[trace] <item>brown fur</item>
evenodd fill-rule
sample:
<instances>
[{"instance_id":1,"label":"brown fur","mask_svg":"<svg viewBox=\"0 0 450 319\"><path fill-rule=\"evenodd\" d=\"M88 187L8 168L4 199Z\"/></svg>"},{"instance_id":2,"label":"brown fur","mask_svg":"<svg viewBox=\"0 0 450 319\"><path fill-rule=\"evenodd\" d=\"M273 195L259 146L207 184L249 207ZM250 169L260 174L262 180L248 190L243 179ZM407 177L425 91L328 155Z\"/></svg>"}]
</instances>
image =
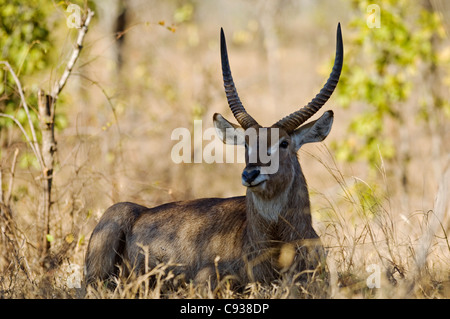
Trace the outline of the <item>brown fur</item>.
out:
<instances>
[{"instance_id":1,"label":"brown fur","mask_svg":"<svg viewBox=\"0 0 450 319\"><path fill-rule=\"evenodd\" d=\"M322 141L330 132L333 120L333 111L327 111L317 120L299 127L326 102L336 86L342 67L343 51L340 30L338 25L336 58L333 70L325 86L308 105L268 128L262 128L243 108L234 85L229 68L224 35L221 31L221 51L225 90L231 110L242 127L229 122L219 114L214 114L214 123L219 137L226 143L246 145L246 166L242 175L242 182L247 188L246 196L221 199L209 198L169 203L153 208L147 208L131 203L121 203L114 205L107 210L92 233L86 257L86 283L107 279L117 274L118 265L139 273L152 268L161 263L174 263L178 265L173 268L174 274L183 274L187 280L192 279L199 283L204 283L208 280L215 280L218 272L221 277L231 275L243 283L252 281L270 282L283 277L291 280L304 270L316 269L323 262L324 252L318 236L312 226L309 197L306 182L297 157L298 150L303 144ZM267 169L275 158L271 158L269 163L265 163L259 150L262 146L270 154L277 154L279 161L278 169L273 172Z\"/></svg>"},{"instance_id":2,"label":"brown fur","mask_svg":"<svg viewBox=\"0 0 450 319\"><path fill-rule=\"evenodd\" d=\"M312 243L320 251L320 241L312 226L306 182L296 159L292 176L293 182L286 191L288 200L283 204L283 210L276 221L267 220L259 214L255 206L255 199L260 195L249 189L246 196L229 198L209 198L169 203L153 208L147 208L131 203L119 203L112 206L107 210L94 230L90 240L86 257L86 280L88 284L98 279L104 280L117 274L117 265L127 265L137 272L142 272L145 268L145 253L148 253L148 264L149 270L160 263L174 263L183 265L172 269L177 274L183 274L187 278L203 284L208 279L216 280L215 257L220 256L217 266L220 276L232 275L243 283L251 281L269 282L279 277L282 269L278 263L280 251L285 243L290 243L294 245L297 256L288 267L293 274L308 268L314 268L318 265L320 252L307 266L305 256L298 257Z\"/></svg>"}]
</instances>

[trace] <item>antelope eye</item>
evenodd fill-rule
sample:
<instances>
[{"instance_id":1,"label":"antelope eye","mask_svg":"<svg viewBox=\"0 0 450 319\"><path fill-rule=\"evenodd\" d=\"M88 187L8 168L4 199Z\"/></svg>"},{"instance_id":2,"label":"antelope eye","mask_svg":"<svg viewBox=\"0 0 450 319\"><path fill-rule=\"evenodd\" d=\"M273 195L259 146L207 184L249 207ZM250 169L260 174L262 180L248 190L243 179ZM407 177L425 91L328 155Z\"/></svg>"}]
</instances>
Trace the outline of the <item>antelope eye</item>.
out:
<instances>
[{"instance_id":1,"label":"antelope eye","mask_svg":"<svg viewBox=\"0 0 450 319\"><path fill-rule=\"evenodd\" d=\"M289 143L285 140L280 143L280 147L286 149L288 147Z\"/></svg>"}]
</instances>

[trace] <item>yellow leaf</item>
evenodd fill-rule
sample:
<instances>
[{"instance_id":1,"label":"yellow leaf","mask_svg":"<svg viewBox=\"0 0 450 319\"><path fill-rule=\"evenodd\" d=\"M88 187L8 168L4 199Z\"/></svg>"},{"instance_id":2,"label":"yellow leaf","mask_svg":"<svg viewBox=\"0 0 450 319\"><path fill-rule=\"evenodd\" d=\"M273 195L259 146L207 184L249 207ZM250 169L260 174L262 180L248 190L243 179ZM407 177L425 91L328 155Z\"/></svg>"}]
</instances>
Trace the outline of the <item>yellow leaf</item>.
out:
<instances>
[{"instance_id":1,"label":"yellow leaf","mask_svg":"<svg viewBox=\"0 0 450 319\"><path fill-rule=\"evenodd\" d=\"M65 241L70 244L71 243L74 241L74 235L71 233L67 235L66 234Z\"/></svg>"}]
</instances>

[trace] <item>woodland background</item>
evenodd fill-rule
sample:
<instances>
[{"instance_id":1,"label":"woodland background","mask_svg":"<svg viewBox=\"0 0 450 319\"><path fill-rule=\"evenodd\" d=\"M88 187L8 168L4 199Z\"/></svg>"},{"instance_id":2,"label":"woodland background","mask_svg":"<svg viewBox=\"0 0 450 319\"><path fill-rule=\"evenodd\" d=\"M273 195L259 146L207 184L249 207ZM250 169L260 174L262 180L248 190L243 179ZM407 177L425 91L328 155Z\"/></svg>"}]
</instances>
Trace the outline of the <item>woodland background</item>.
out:
<instances>
[{"instance_id":1,"label":"woodland background","mask_svg":"<svg viewBox=\"0 0 450 319\"><path fill-rule=\"evenodd\" d=\"M218 112L231 119L222 85L219 48L219 31L222 26L227 36L231 67L239 94L247 110L262 124L269 125L309 102L324 84L333 63L337 22L342 24L345 55L341 79L334 94L321 112L331 108L335 114L333 129L324 143L304 146L298 155L309 186L315 227L329 251L328 262L331 273L331 297L389 298L450 298L449 190L450 134L450 3L444 0L402 1L220 0L216 1L184 0L151 1L137 0L90 1L0 0L0 191L0 298L136 297L136 288L112 292L84 291L78 284L82 276L83 260L90 234L106 208L119 201L131 201L150 206L170 201L202 197L225 197L245 194L240 178L242 163L216 163L175 164L171 159L171 131L182 126L193 130L193 120L203 120L203 128L212 127L212 115ZM174 292L168 297L284 297L287 287L262 287L254 284L242 294L226 291L201 292L191 288ZM79 5L82 24L88 15L88 8L94 13L78 53L76 44L82 29L70 27L75 11L66 11L71 4ZM373 264L380 270L381 288L368 288L366 280L373 272ZM158 289L139 291L139 297L162 297ZM167 275L161 267L160 279ZM67 74L64 86L58 86Z\"/></svg>"}]
</instances>

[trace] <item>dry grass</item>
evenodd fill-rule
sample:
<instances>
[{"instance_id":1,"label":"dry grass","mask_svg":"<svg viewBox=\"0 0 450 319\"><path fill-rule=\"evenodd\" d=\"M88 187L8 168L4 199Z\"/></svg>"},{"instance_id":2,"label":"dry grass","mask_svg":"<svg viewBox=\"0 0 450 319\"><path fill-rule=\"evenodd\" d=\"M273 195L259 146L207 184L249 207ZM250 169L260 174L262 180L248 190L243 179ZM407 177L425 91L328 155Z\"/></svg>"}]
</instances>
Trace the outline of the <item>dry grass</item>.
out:
<instances>
[{"instance_id":1,"label":"dry grass","mask_svg":"<svg viewBox=\"0 0 450 319\"><path fill-rule=\"evenodd\" d=\"M192 283L186 283L172 274L170 265L162 264L139 277L129 277L121 276L116 280L114 289L110 289L100 282L97 286L85 287L81 281L83 260L86 244L80 240L76 246L67 243L55 248L52 261L53 269L44 272L35 257L35 249L24 232L17 228L15 234L2 231L3 270L0 276L0 298L112 298L117 299L140 298L177 298L224 298L228 299L241 298L249 299L264 298L450 298L450 248L447 233L448 229L443 218L445 211L448 207L447 199L450 170L443 176L436 198L436 209L425 212L417 212L407 219L394 215L389 206L389 197L381 191L375 191L365 182L355 177L351 180L346 179L333 161L327 149L323 147L321 160L324 167L335 180L340 189L333 200L323 194L313 193L312 200L321 198L327 203L314 213L315 226L328 250L327 262L329 274L329 284L325 285L321 276L312 276L311 281L290 285L282 281L267 285L252 283L241 289L235 289L227 278L220 278L220 284L214 290L210 285L196 286ZM333 164L325 164L324 156ZM3 224L2 230L13 227ZM370 288L371 283L380 285Z\"/></svg>"},{"instance_id":2,"label":"dry grass","mask_svg":"<svg viewBox=\"0 0 450 319\"><path fill-rule=\"evenodd\" d=\"M131 13L133 26L124 36L122 70L116 70L113 54L116 49L114 34L98 12L98 21L90 29L79 63L65 89L58 112L65 115L68 127L56 132L58 148L54 177L53 202L51 213L51 256L45 260L39 260L39 223L38 208L42 192L38 172L26 161L31 157L20 131L13 128L2 132L1 168L3 197L11 197L7 205L0 205L0 298L288 298L293 296L303 298L450 298L449 191L449 169L437 180L427 166L436 159L432 159L426 132L411 131L411 138L417 141L410 165L409 211L401 208L399 195L390 173L398 167L393 162L388 172L380 158L379 179L368 178L366 163L338 164L325 145L345 134L345 128L352 110L341 111L332 96L327 108L335 110L335 123L329 138L321 146L306 146L299 156L310 190L315 228L328 250L329 286L325 287L317 275L309 282L292 286L282 281L267 285L253 283L239 290L233 289L225 278L216 290L209 286L197 287L191 283L182 284L170 273L170 265L162 265L137 278L119 278L115 289L78 286L89 236L104 210L117 201L132 201L149 206L175 200L203 197L224 197L244 194L245 190L240 183L241 164L174 164L170 159L172 129L179 127L192 128L193 119L203 119L204 129L212 125L212 116L216 111L231 119L222 89L218 41L219 29L223 26L230 41L229 51L233 72L240 95L248 111L264 124L272 123L312 98L325 79L317 70L333 57L336 15L345 27L347 5L333 1L327 2L326 8L293 4L278 14L276 22L279 32L279 61L268 61L260 26L261 22L251 2L223 1L216 7L202 1L193 21L179 24L174 34L157 23L163 20L170 26L175 4L170 1L150 4L146 1L138 1ZM49 88L52 80L47 75L28 80L32 84ZM379 288L369 288L366 282L373 283L371 275L379 271ZM279 70L274 88L268 69ZM12 170L16 149L20 149L16 168ZM61 56L71 50L69 46L61 49ZM152 276L152 285L146 280Z\"/></svg>"}]
</instances>

